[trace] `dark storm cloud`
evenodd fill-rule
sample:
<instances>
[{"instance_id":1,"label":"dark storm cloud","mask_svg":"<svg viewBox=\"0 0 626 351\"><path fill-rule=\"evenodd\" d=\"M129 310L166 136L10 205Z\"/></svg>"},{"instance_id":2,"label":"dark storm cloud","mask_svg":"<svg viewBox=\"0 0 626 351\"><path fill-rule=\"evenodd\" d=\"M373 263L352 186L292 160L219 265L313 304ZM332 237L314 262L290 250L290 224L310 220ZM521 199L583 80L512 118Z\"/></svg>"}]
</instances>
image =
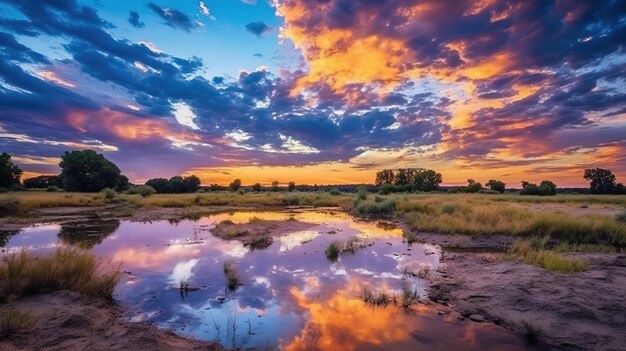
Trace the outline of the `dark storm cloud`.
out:
<instances>
[{"instance_id":1,"label":"dark storm cloud","mask_svg":"<svg viewBox=\"0 0 626 351\"><path fill-rule=\"evenodd\" d=\"M147 7L166 22L163 22L170 27L180 29L189 32L196 27L196 25L189 16L182 12L176 9L172 8L167 8L158 6L154 3L150 2Z\"/></svg>"},{"instance_id":2,"label":"dark storm cloud","mask_svg":"<svg viewBox=\"0 0 626 351\"><path fill-rule=\"evenodd\" d=\"M138 13L134 11L130 11L129 13L128 22L136 28L142 28L146 25L140 20L140 17Z\"/></svg>"},{"instance_id":3,"label":"dark storm cloud","mask_svg":"<svg viewBox=\"0 0 626 351\"><path fill-rule=\"evenodd\" d=\"M252 22L245 25L246 30L254 34L259 38L262 34L271 30L271 28L264 23L260 21L256 22Z\"/></svg>"}]
</instances>

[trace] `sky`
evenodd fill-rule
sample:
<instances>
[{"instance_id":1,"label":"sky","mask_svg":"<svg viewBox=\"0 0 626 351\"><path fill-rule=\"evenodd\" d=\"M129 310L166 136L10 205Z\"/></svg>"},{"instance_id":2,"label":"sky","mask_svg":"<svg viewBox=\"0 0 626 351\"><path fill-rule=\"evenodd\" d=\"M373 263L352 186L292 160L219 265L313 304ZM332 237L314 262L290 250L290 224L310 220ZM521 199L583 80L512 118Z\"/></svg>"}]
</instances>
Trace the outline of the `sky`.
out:
<instances>
[{"instance_id":1,"label":"sky","mask_svg":"<svg viewBox=\"0 0 626 351\"><path fill-rule=\"evenodd\" d=\"M560 186L588 186L582 175L586 167L610 168L622 183L626 180L626 2L621 0L591 1L557 0L205 0L138 0L116 1L94 0L0 0L0 151L9 152L27 177L58 173L60 157L67 150L94 149L113 161L136 184L151 178L196 174L204 184L226 184L238 177L246 184L294 181L299 184L373 183L377 169L411 167L432 168L443 174L444 185L464 184L469 177L483 183L495 178L517 188L522 180L537 182L548 178Z\"/></svg>"}]
</instances>

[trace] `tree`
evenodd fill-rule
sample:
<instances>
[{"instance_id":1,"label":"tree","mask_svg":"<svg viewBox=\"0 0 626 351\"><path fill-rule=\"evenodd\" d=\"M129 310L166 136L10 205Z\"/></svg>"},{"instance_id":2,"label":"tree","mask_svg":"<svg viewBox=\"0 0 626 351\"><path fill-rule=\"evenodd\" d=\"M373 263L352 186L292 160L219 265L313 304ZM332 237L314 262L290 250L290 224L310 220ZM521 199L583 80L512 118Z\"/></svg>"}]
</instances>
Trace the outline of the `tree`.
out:
<instances>
[{"instance_id":1,"label":"tree","mask_svg":"<svg viewBox=\"0 0 626 351\"><path fill-rule=\"evenodd\" d=\"M414 180L413 177L414 169L407 169L401 168L399 169L398 169L395 175L395 184L398 185L403 185L412 184Z\"/></svg>"},{"instance_id":2,"label":"tree","mask_svg":"<svg viewBox=\"0 0 626 351\"><path fill-rule=\"evenodd\" d=\"M273 180L275 181L272 181L271 190L274 192L278 191L279 183L277 180Z\"/></svg>"},{"instance_id":3,"label":"tree","mask_svg":"<svg viewBox=\"0 0 626 351\"><path fill-rule=\"evenodd\" d=\"M51 186L62 187L62 182L60 176L45 175L25 179L23 182L24 187L29 188L33 188L42 189L47 188Z\"/></svg>"},{"instance_id":4,"label":"tree","mask_svg":"<svg viewBox=\"0 0 626 351\"><path fill-rule=\"evenodd\" d=\"M19 185L21 176L23 172L20 168L11 161L11 156L7 153L2 153L0 156L0 188L8 188L14 185Z\"/></svg>"},{"instance_id":5,"label":"tree","mask_svg":"<svg viewBox=\"0 0 626 351\"><path fill-rule=\"evenodd\" d=\"M384 170L377 172L376 175L375 185L378 186L385 184L389 184L393 183L395 178L393 170L388 169L384 169Z\"/></svg>"},{"instance_id":6,"label":"tree","mask_svg":"<svg viewBox=\"0 0 626 351\"><path fill-rule=\"evenodd\" d=\"M180 176L174 176L169 179L169 191L172 193L185 193L187 192L187 188L185 183L182 177Z\"/></svg>"},{"instance_id":7,"label":"tree","mask_svg":"<svg viewBox=\"0 0 626 351\"><path fill-rule=\"evenodd\" d=\"M59 165L62 169L61 176L65 190L69 191L90 192L98 192L106 188L117 188L120 184L124 183L124 179L119 168L112 162L107 159L102 155L92 150L77 151L65 152Z\"/></svg>"},{"instance_id":8,"label":"tree","mask_svg":"<svg viewBox=\"0 0 626 351\"><path fill-rule=\"evenodd\" d=\"M144 184L151 187L155 189L156 192L161 194L164 193L169 193L170 191L170 184L168 180L164 178L154 178L149 180Z\"/></svg>"},{"instance_id":9,"label":"tree","mask_svg":"<svg viewBox=\"0 0 626 351\"><path fill-rule=\"evenodd\" d=\"M492 180L494 179L490 180L485 184L491 189L491 190L501 192L499 193L503 193L505 190L505 186L507 185L503 182L498 180Z\"/></svg>"},{"instance_id":10,"label":"tree","mask_svg":"<svg viewBox=\"0 0 626 351\"><path fill-rule=\"evenodd\" d=\"M256 183L252 186L252 190L255 192L260 192L262 191L262 187L260 183Z\"/></svg>"},{"instance_id":11,"label":"tree","mask_svg":"<svg viewBox=\"0 0 626 351\"><path fill-rule=\"evenodd\" d=\"M182 178L184 183L185 183L186 191L192 193L193 193L197 191L200 185L200 180L197 176L193 175Z\"/></svg>"},{"instance_id":12,"label":"tree","mask_svg":"<svg viewBox=\"0 0 626 351\"><path fill-rule=\"evenodd\" d=\"M288 184L288 190L289 192L293 192L295 189L295 183L292 181L291 180Z\"/></svg>"},{"instance_id":13,"label":"tree","mask_svg":"<svg viewBox=\"0 0 626 351\"><path fill-rule=\"evenodd\" d=\"M584 179L591 181L590 186L590 192L593 194L609 194L613 193L616 186L616 177L610 170L606 169L598 168L592 169L584 169Z\"/></svg>"},{"instance_id":14,"label":"tree","mask_svg":"<svg viewBox=\"0 0 626 351\"><path fill-rule=\"evenodd\" d=\"M473 179L469 179L467 180L468 184L465 188L465 192L470 193L476 193L483 189L481 183L477 182Z\"/></svg>"},{"instance_id":15,"label":"tree","mask_svg":"<svg viewBox=\"0 0 626 351\"><path fill-rule=\"evenodd\" d=\"M539 196L551 196L556 195L557 191L556 190L556 184L548 180L544 180L540 183L539 188Z\"/></svg>"},{"instance_id":16,"label":"tree","mask_svg":"<svg viewBox=\"0 0 626 351\"><path fill-rule=\"evenodd\" d=\"M420 168L415 170L414 177L414 182L416 190L426 192L432 191L438 189L443 180L442 179L442 175L433 170Z\"/></svg>"},{"instance_id":17,"label":"tree","mask_svg":"<svg viewBox=\"0 0 626 351\"><path fill-rule=\"evenodd\" d=\"M235 179L229 184L229 188L233 191L238 191L241 186L241 180L239 179Z\"/></svg>"}]
</instances>

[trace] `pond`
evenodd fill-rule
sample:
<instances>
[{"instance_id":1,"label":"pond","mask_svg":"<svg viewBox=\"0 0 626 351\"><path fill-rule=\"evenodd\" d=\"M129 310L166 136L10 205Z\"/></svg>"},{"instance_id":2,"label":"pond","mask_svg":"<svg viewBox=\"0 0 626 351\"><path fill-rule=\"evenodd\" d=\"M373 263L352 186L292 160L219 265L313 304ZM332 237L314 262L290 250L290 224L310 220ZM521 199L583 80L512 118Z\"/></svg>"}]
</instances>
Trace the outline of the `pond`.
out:
<instances>
[{"instance_id":1,"label":"pond","mask_svg":"<svg viewBox=\"0 0 626 351\"><path fill-rule=\"evenodd\" d=\"M339 350L410 349L447 350L453 349L512 350L527 348L521 338L493 324L459 321L455 315L439 315L440 305L414 303L409 310L393 303L381 307L365 303L362 298L366 290L396 295L407 289L419 297L426 299L427 280L419 278L438 270L441 249L434 245L405 243L402 230L386 222L357 220L342 211L251 212L234 212L211 215L195 220L143 222L104 220L61 225L43 224L26 228L18 233L3 233L4 251L33 250L42 252L64 245L74 245L92 250L97 255L120 263L124 274L114 297L125 309L129 320L154 324L182 335L207 340L215 340L227 347L294 350L334 349ZM252 219L283 221L295 220L314 224L305 230L282 233L264 250L253 250L236 240L227 241L213 236L209 230L226 219L236 223L247 223ZM323 252L332 240L347 241L356 238L360 244L355 253L341 255L335 263L328 260ZM232 291L227 286L223 268L226 261L239 272L243 284ZM180 291L181 281L189 285L189 291ZM423 274L407 274L417 271Z\"/></svg>"}]
</instances>

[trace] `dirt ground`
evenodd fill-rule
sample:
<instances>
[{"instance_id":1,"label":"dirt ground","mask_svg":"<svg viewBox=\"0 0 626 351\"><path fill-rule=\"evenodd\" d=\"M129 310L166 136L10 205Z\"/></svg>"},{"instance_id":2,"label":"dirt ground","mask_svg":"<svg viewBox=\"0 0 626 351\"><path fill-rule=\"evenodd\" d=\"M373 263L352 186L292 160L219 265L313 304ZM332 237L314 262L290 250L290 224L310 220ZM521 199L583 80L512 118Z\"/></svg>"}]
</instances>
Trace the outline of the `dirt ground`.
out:
<instances>
[{"instance_id":1,"label":"dirt ground","mask_svg":"<svg viewBox=\"0 0 626 351\"><path fill-rule=\"evenodd\" d=\"M63 291L54 293L21 299L13 305L21 311L29 311L33 318L32 324L26 332L17 335L9 341L0 342L0 350L12 351L23 350L44 350L49 351L60 350L157 350L197 350L214 351L225 350L222 346L216 343L200 341L180 337L170 331L161 330L154 326L141 323L134 323L123 320L120 316L122 312L118 306L111 304L104 300L84 297L68 291ZM0 311L4 312L8 308L7 304L0 306Z\"/></svg>"},{"instance_id":2,"label":"dirt ground","mask_svg":"<svg viewBox=\"0 0 626 351\"><path fill-rule=\"evenodd\" d=\"M541 340L551 347L567 350L624 350L626 340L626 254L575 254L588 263L588 269L584 272L569 274L552 272L529 264L500 260L494 253L444 252L444 272L432 277L431 296L450 303L464 315L479 314L514 331L518 331L523 320L542 329Z\"/></svg>"},{"instance_id":3,"label":"dirt ground","mask_svg":"<svg viewBox=\"0 0 626 351\"><path fill-rule=\"evenodd\" d=\"M286 221L264 220L260 220L252 223L234 223L230 221L224 221L217 224L211 231L212 234L220 238L228 240L239 240L247 246L258 247L260 248L269 246L273 242L273 238L277 236L281 236L287 233L305 230L315 226L316 224L297 221Z\"/></svg>"},{"instance_id":4,"label":"dirt ground","mask_svg":"<svg viewBox=\"0 0 626 351\"><path fill-rule=\"evenodd\" d=\"M588 215L600 215L610 217L614 217L625 210L621 207L613 207L598 205L591 205L585 206L556 204L545 203L543 204L525 204L524 206L534 211L541 212L550 212L561 213L575 216Z\"/></svg>"}]
</instances>

